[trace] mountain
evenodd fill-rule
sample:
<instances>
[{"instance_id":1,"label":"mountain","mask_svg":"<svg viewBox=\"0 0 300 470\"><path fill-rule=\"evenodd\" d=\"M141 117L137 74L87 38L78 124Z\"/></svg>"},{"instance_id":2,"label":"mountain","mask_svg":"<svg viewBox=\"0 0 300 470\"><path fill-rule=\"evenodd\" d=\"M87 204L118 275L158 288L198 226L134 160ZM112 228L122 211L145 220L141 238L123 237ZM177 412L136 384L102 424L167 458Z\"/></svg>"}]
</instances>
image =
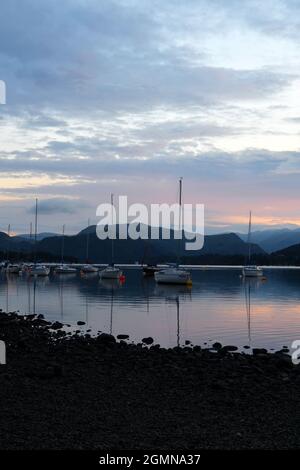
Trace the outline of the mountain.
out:
<instances>
[{"instance_id":1,"label":"mountain","mask_svg":"<svg viewBox=\"0 0 300 470\"><path fill-rule=\"evenodd\" d=\"M128 239L124 240L117 239L114 241L115 261L121 263L130 263L143 260L146 262L163 261L172 261L176 260L178 240L174 239L174 231L171 229L171 238L167 240L162 239L162 229L159 230L160 238L157 240ZM91 226L84 230L73 236L65 236L64 250L65 256L75 256L81 261L86 261L87 239L87 234L89 234L89 258L91 262L108 263L111 261L111 240L99 240L96 234L96 226ZM246 255L248 251L248 246L235 233L220 235L212 235L206 236L203 249L199 251L187 251L183 253L186 256L192 257L196 255ZM58 236L55 237L45 238L38 243L38 250L44 252L48 252L54 255L59 255L61 251L62 237ZM264 252L258 245L253 245L252 250L253 253L264 254ZM119 229L117 226L117 233Z\"/></svg>"},{"instance_id":2,"label":"mountain","mask_svg":"<svg viewBox=\"0 0 300 470\"><path fill-rule=\"evenodd\" d=\"M57 233L47 232L44 232L37 234L37 240L39 241L45 239L43 238L48 238L59 235ZM26 240L30 240L30 238L33 242L34 238L34 234L30 235L31 234L19 234L18 237ZM18 238L17 237L13 237L16 238Z\"/></svg>"},{"instance_id":3,"label":"mountain","mask_svg":"<svg viewBox=\"0 0 300 470\"><path fill-rule=\"evenodd\" d=\"M232 255L246 255L248 252L248 245L237 235L233 233L226 234L214 235L209 235L205 237L205 241L203 249L197 254L209 254ZM263 254L264 250L256 244L251 243L251 252L254 254Z\"/></svg>"},{"instance_id":4,"label":"mountain","mask_svg":"<svg viewBox=\"0 0 300 470\"><path fill-rule=\"evenodd\" d=\"M290 256L291 255L300 256L300 243L293 245L281 250L279 250L271 254L282 255L286 255Z\"/></svg>"},{"instance_id":5,"label":"mountain","mask_svg":"<svg viewBox=\"0 0 300 470\"><path fill-rule=\"evenodd\" d=\"M272 253L296 244L300 243L300 228L292 229L285 228L283 229L272 229L260 231L255 231L251 234L251 238L252 242L258 244L262 249L268 253ZM237 235L244 241L248 240L247 239L247 234L238 233Z\"/></svg>"},{"instance_id":6,"label":"mountain","mask_svg":"<svg viewBox=\"0 0 300 470\"><path fill-rule=\"evenodd\" d=\"M170 239L162 239L163 230L159 228L159 238L146 240L140 239L134 240L129 238L124 240L117 239L114 241L115 261L121 263L132 263L136 261L152 262L175 261L177 256L178 244L178 240L174 238L174 230L170 231L171 235ZM64 237L64 257L75 258L82 262L87 261L87 237L89 240L89 261L96 263L109 263L111 260L111 239L101 240L97 237L96 230L96 226L91 226L74 235ZM182 256L195 259L196 256L209 256L213 255L222 256L240 256L244 257L248 251L248 245L239 237L233 233L219 235L211 235L205 236L204 246L201 250L195 251L187 251L181 250ZM33 244L28 239L20 237L8 237L7 234L0 232L0 249L5 257L8 250L12 253L22 253L33 254ZM60 260L62 244L62 235L52 235L37 242L36 249L41 258L46 254ZM263 255L264 251L257 245L253 245L252 250L253 254ZM146 225L143 229L150 230ZM120 229L117 225L117 234ZM183 247L184 240L180 243Z\"/></svg>"}]
</instances>

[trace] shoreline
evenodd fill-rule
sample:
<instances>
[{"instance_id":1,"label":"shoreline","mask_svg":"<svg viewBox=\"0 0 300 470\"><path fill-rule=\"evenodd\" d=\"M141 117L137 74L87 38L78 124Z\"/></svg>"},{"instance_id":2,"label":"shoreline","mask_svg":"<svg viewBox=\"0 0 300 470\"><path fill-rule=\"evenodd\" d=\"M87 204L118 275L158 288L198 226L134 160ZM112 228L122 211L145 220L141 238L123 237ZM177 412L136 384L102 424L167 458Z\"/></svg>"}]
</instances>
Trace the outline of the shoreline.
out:
<instances>
[{"instance_id":1,"label":"shoreline","mask_svg":"<svg viewBox=\"0 0 300 470\"><path fill-rule=\"evenodd\" d=\"M14 312L7 314L0 311L0 339L6 342L6 365L0 365L0 449L116 449L120 450L225 449L300 449L300 424L297 418L300 406L300 366L293 365L287 350L271 353L263 349L254 350L254 355L236 351L235 347L215 344L213 349L187 346L166 349L152 343L152 338L144 338L144 343L134 344L125 341L120 334L118 340L102 332L97 338L86 334L65 332L59 322L50 323L40 315L21 316Z\"/></svg>"}]
</instances>

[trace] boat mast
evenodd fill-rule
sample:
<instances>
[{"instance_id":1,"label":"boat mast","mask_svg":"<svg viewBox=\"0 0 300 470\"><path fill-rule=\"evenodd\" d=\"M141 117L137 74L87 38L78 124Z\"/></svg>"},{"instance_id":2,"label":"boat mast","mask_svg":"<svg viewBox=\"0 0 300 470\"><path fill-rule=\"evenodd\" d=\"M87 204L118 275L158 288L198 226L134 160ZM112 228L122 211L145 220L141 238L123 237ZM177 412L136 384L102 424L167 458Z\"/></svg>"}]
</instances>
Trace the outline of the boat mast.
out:
<instances>
[{"instance_id":1,"label":"boat mast","mask_svg":"<svg viewBox=\"0 0 300 470\"><path fill-rule=\"evenodd\" d=\"M180 256L180 252L182 237L182 230L181 226L182 220L182 182L183 178L181 176L179 179L179 236L178 240L177 257L177 267L179 264Z\"/></svg>"},{"instance_id":2,"label":"boat mast","mask_svg":"<svg viewBox=\"0 0 300 470\"><path fill-rule=\"evenodd\" d=\"M65 228L65 224L63 225L62 234L62 240L61 255L61 265L63 265L64 259L64 242Z\"/></svg>"},{"instance_id":3,"label":"boat mast","mask_svg":"<svg viewBox=\"0 0 300 470\"><path fill-rule=\"evenodd\" d=\"M8 237L7 253L7 260L9 263L10 251L10 236L11 226L9 223L8 228L7 234L9 238Z\"/></svg>"},{"instance_id":4,"label":"boat mast","mask_svg":"<svg viewBox=\"0 0 300 470\"><path fill-rule=\"evenodd\" d=\"M89 233L90 219L88 219L87 237L86 244L86 261L88 264L89 252Z\"/></svg>"},{"instance_id":5,"label":"boat mast","mask_svg":"<svg viewBox=\"0 0 300 470\"><path fill-rule=\"evenodd\" d=\"M38 200L36 197L35 214L35 229L34 244L35 248L34 261L34 265L36 265L37 253L37 238L38 220Z\"/></svg>"},{"instance_id":6,"label":"boat mast","mask_svg":"<svg viewBox=\"0 0 300 470\"><path fill-rule=\"evenodd\" d=\"M250 265L251 257L251 236L252 218L252 213L250 209L249 223L248 232L248 241L247 239L248 247L248 265Z\"/></svg>"},{"instance_id":7,"label":"boat mast","mask_svg":"<svg viewBox=\"0 0 300 470\"><path fill-rule=\"evenodd\" d=\"M179 296L176 297L177 314L177 347L180 347L180 319L179 302Z\"/></svg>"},{"instance_id":8,"label":"boat mast","mask_svg":"<svg viewBox=\"0 0 300 470\"><path fill-rule=\"evenodd\" d=\"M114 219L113 215L114 207L114 196L115 195L111 194L111 208L112 212L111 219L112 228L113 230ZM114 239L112 235L111 246L111 265L114 266Z\"/></svg>"},{"instance_id":9,"label":"boat mast","mask_svg":"<svg viewBox=\"0 0 300 470\"><path fill-rule=\"evenodd\" d=\"M30 223L30 229L29 238L30 244L29 259L31 262L32 258L32 233L33 225L31 221Z\"/></svg>"}]
</instances>

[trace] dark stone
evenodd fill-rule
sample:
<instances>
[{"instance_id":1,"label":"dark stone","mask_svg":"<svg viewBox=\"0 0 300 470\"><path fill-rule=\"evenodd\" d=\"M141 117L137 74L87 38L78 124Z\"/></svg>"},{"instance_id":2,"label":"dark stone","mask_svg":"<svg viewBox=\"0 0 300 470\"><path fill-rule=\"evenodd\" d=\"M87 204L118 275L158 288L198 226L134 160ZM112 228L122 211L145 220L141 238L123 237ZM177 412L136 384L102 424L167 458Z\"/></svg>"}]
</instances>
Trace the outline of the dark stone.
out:
<instances>
[{"instance_id":1,"label":"dark stone","mask_svg":"<svg viewBox=\"0 0 300 470\"><path fill-rule=\"evenodd\" d=\"M233 352L238 350L238 347L231 345L225 345L227 346L223 346L221 349L221 352Z\"/></svg>"},{"instance_id":2,"label":"dark stone","mask_svg":"<svg viewBox=\"0 0 300 470\"><path fill-rule=\"evenodd\" d=\"M117 334L117 339L121 340L125 340L129 338L129 335L125 334L119 334L118 336Z\"/></svg>"},{"instance_id":3,"label":"dark stone","mask_svg":"<svg viewBox=\"0 0 300 470\"><path fill-rule=\"evenodd\" d=\"M186 340L185 343L185 345L189 345L192 343L188 340Z\"/></svg>"},{"instance_id":4,"label":"dark stone","mask_svg":"<svg viewBox=\"0 0 300 470\"><path fill-rule=\"evenodd\" d=\"M153 344L154 341L152 337L146 337L142 339L142 342L147 345L149 345Z\"/></svg>"},{"instance_id":5,"label":"dark stone","mask_svg":"<svg viewBox=\"0 0 300 470\"><path fill-rule=\"evenodd\" d=\"M103 344L111 344L116 342L116 340L114 336L106 333L101 333L97 338L97 342Z\"/></svg>"},{"instance_id":6,"label":"dark stone","mask_svg":"<svg viewBox=\"0 0 300 470\"><path fill-rule=\"evenodd\" d=\"M51 328L55 330L63 328L63 324L57 321L55 322L51 325Z\"/></svg>"},{"instance_id":7,"label":"dark stone","mask_svg":"<svg viewBox=\"0 0 300 470\"><path fill-rule=\"evenodd\" d=\"M85 322L83 321L78 321L77 324L79 326L85 325Z\"/></svg>"},{"instance_id":8,"label":"dark stone","mask_svg":"<svg viewBox=\"0 0 300 470\"><path fill-rule=\"evenodd\" d=\"M267 354L267 350L264 348L253 348L253 354L254 356L263 354Z\"/></svg>"},{"instance_id":9,"label":"dark stone","mask_svg":"<svg viewBox=\"0 0 300 470\"><path fill-rule=\"evenodd\" d=\"M222 348L222 344L218 342L216 342L211 346L216 350L220 350Z\"/></svg>"}]
</instances>

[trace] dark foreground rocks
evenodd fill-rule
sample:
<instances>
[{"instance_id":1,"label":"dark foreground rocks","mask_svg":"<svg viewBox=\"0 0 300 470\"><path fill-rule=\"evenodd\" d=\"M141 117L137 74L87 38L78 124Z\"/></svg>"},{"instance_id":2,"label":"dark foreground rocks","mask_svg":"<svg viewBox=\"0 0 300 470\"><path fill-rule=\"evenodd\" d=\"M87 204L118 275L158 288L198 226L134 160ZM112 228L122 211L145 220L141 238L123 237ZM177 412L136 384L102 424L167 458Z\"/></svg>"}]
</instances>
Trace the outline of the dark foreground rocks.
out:
<instances>
[{"instance_id":1,"label":"dark foreground rocks","mask_svg":"<svg viewBox=\"0 0 300 470\"><path fill-rule=\"evenodd\" d=\"M225 449L261 448L274 449L300 448L300 367L292 365L290 357L284 352L272 354L261 351L252 356L218 346L211 350L188 346L166 350L155 346L132 345L104 334L95 339L83 334L68 335L60 328L55 329L41 317L20 317L15 314L0 313L0 338L7 343L7 364L0 367L0 449L142 449L157 450L218 448Z\"/></svg>"}]
</instances>

